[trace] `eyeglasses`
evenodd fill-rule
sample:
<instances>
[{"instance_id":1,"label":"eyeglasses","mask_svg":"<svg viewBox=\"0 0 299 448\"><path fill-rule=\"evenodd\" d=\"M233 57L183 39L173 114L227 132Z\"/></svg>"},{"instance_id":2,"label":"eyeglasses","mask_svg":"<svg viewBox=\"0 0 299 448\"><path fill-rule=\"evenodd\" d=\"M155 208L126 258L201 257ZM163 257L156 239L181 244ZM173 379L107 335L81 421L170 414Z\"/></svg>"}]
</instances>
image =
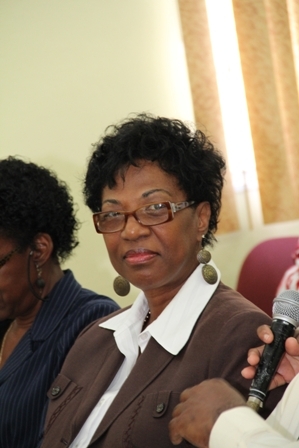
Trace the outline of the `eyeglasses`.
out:
<instances>
[{"instance_id":1,"label":"eyeglasses","mask_svg":"<svg viewBox=\"0 0 299 448\"><path fill-rule=\"evenodd\" d=\"M19 249L18 247L12 250L8 253L1 259L0 260L0 268L4 266L10 259L14 253L16 253Z\"/></svg>"},{"instance_id":2,"label":"eyeglasses","mask_svg":"<svg viewBox=\"0 0 299 448\"><path fill-rule=\"evenodd\" d=\"M129 216L134 216L138 223L145 226L154 226L165 223L174 219L175 213L184 209L194 204L196 201L186 201L174 203L169 201L164 202L148 204L132 212L118 211L112 211L98 212L93 214L93 220L97 233L112 233L122 231L125 227Z\"/></svg>"}]
</instances>

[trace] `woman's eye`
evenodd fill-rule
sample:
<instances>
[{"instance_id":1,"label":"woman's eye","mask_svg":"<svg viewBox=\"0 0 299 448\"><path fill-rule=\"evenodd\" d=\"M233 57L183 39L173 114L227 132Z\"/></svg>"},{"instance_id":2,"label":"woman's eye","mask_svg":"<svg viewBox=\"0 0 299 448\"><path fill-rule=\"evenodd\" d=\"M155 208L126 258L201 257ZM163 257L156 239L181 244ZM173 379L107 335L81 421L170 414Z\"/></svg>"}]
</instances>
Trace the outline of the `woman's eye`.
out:
<instances>
[{"instance_id":1,"label":"woman's eye","mask_svg":"<svg viewBox=\"0 0 299 448\"><path fill-rule=\"evenodd\" d=\"M158 204L153 204L146 208L149 210L153 210L155 211L160 210L166 208L166 205L163 203L156 203Z\"/></svg>"},{"instance_id":2,"label":"woman's eye","mask_svg":"<svg viewBox=\"0 0 299 448\"><path fill-rule=\"evenodd\" d=\"M109 219L117 217L121 215L119 212L115 212L111 211L109 212L103 213L102 215L102 219Z\"/></svg>"}]
</instances>

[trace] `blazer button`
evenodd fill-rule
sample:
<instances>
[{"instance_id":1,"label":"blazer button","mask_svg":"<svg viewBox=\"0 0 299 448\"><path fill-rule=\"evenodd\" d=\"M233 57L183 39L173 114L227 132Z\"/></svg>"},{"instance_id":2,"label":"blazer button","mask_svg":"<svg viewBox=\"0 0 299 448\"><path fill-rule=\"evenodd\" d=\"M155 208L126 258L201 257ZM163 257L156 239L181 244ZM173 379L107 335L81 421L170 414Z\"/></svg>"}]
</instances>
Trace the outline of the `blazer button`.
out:
<instances>
[{"instance_id":1,"label":"blazer button","mask_svg":"<svg viewBox=\"0 0 299 448\"><path fill-rule=\"evenodd\" d=\"M156 412L159 413L163 412L164 408L165 408L165 404L163 403L159 403L161 404L158 404L156 408Z\"/></svg>"},{"instance_id":2,"label":"blazer button","mask_svg":"<svg viewBox=\"0 0 299 448\"><path fill-rule=\"evenodd\" d=\"M52 396L56 396L60 393L61 389L58 385L57 387L53 387L51 393Z\"/></svg>"}]
</instances>

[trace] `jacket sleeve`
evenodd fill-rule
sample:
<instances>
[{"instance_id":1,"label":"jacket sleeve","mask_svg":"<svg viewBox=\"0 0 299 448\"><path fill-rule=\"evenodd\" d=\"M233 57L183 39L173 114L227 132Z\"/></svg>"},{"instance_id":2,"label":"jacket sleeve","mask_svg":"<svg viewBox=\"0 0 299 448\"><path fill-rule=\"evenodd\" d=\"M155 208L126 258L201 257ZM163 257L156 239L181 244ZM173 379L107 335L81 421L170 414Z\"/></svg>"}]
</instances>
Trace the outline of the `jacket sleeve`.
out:
<instances>
[{"instance_id":1,"label":"jacket sleeve","mask_svg":"<svg viewBox=\"0 0 299 448\"><path fill-rule=\"evenodd\" d=\"M213 345L213 352L211 358L209 377L216 377L220 375L216 373L221 368L222 376L229 381L231 385L241 392L246 400L248 397L248 393L251 381L243 378L241 374L241 370L248 365L247 360L248 349L262 345L260 340L257 335L257 330L258 326L265 324L271 325L271 318L255 307L246 309L246 307L234 310L228 319L222 324L220 328L214 328L218 333L217 337L218 343ZM264 406L260 413L265 418L270 414L284 393L286 386L282 386L268 393Z\"/></svg>"}]
</instances>

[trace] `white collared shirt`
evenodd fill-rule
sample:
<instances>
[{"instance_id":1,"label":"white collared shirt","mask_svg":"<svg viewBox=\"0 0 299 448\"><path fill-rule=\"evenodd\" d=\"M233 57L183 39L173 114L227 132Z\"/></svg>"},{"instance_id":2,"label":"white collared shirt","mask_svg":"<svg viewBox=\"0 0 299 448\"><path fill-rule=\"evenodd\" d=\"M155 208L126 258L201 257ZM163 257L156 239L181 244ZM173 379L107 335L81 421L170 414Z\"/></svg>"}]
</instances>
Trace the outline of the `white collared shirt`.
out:
<instances>
[{"instance_id":1,"label":"white collared shirt","mask_svg":"<svg viewBox=\"0 0 299 448\"><path fill-rule=\"evenodd\" d=\"M220 272L211 260L210 264L216 269L218 276L217 282L213 285L208 284L202 277L202 265L198 266L160 315L141 333L143 323L148 311L148 302L143 292L140 293L131 308L107 320L98 326L114 331L114 337L118 348L125 358L114 379L89 416L72 444L69 448L87 448L96 430L116 395L133 368L138 357L139 349L142 354L152 336L165 350L174 355L178 354L188 341L195 324L220 282Z\"/></svg>"}]
</instances>

